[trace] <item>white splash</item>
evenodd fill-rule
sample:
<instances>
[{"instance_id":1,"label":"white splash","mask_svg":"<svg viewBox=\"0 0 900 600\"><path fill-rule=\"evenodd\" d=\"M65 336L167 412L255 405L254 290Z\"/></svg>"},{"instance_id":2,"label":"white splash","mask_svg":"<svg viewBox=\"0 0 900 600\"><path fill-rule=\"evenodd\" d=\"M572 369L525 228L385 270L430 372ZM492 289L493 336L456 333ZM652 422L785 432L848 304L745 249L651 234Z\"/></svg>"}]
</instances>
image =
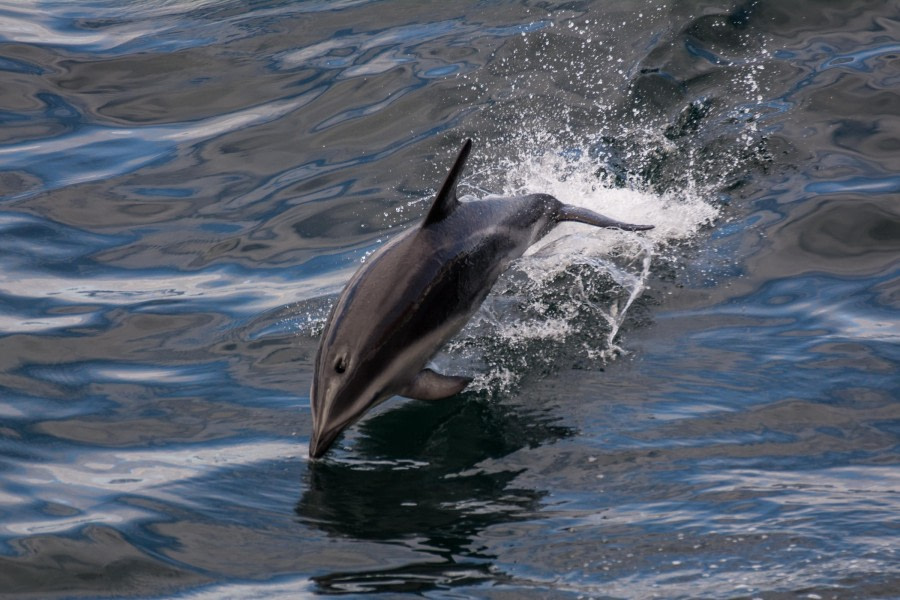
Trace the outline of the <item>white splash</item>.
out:
<instances>
[{"instance_id":1,"label":"white splash","mask_svg":"<svg viewBox=\"0 0 900 600\"><path fill-rule=\"evenodd\" d=\"M696 189L678 189L661 195L644 189L612 187L597 174L601 162L586 148L565 147L549 134L532 134L531 139L510 145L521 149L479 174L488 180L484 187L499 188L502 196L541 192L550 194L567 204L575 205L627 223L655 225L655 229L645 232L628 232L563 222L525 254L512 268L518 276L504 277L466 330L450 345L449 369L467 369L459 361L487 364L487 372L476 377L472 388L494 392L510 390L536 362L552 363L560 345L581 346L579 353L583 359L605 361L627 352L616 340L634 302L646 291L654 264L667 259L664 252L671 244L691 238L717 218L719 210ZM487 358L486 353L507 354L507 359ZM546 356L526 355L530 350ZM513 311L501 308L515 304ZM541 344L549 344L548 350L541 350Z\"/></svg>"}]
</instances>

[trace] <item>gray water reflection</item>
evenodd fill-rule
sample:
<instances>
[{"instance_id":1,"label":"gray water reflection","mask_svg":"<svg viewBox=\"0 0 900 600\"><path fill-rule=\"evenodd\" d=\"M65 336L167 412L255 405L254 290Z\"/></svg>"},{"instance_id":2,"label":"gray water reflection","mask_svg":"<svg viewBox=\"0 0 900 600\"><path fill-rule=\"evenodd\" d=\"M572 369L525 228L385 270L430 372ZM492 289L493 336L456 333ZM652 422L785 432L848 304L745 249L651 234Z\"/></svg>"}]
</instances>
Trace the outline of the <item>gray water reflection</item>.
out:
<instances>
[{"instance_id":1,"label":"gray water reflection","mask_svg":"<svg viewBox=\"0 0 900 600\"><path fill-rule=\"evenodd\" d=\"M474 542L483 529L529 518L539 511L547 492L513 486L517 471L486 472L480 466L483 462L501 458L526 447L536 447L572 434L571 430L547 421L546 415L522 413L482 397L470 395L464 399L436 403L411 402L367 420L348 452L310 464L306 482L307 488L295 509L302 522L325 532L331 537L373 540L416 547L423 559L412 565L383 569L327 573L314 578L322 591L423 591L437 587L468 585L501 576L491 565L492 554L482 552Z\"/></svg>"},{"instance_id":2,"label":"gray water reflection","mask_svg":"<svg viewBox=\"0 0 900 600\"><path fill-rule=\"evenodd\" d=\"M900 586L898 344L898 47L900 16L895 2L674 1L461 3L94 0L87 2L0 2L0 577L0 591L13 597L277 597L381 591L391 595L453 597L892 598ZM461 138L479 139L466 191L498 191L505 161L539 154L595 160L598 183L659 193L693 191L721 209L721 218L690 242L671 246L654 263L650 287L635 305L618 341L630 354L606 364L585 359L585 343L603 337L589 310L566 340L487 346L514 355L522 385L491 397L470 393L444 403L391 402L347 434L333 456L306 463L309 378L319 330L335 294L363 257L420 216ZM588 269L570 275L606 285ZM553 300L569 294L560 286L542 297Z\"/></svg>"}]
</instances>

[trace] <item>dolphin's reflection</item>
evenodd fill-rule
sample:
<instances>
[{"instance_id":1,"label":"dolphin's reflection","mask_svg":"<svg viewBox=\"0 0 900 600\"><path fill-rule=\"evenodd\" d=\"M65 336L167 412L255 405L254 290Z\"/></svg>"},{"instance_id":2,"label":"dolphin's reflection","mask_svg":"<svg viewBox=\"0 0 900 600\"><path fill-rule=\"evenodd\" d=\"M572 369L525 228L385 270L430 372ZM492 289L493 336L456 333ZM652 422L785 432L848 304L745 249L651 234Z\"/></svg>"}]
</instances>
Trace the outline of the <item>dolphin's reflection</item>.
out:
<instances>
[{"instance_id":1,"label":"dolphin's reflection","mask_svg":"<svg viewBox=\"0 0 900 600\"><path fill-rule=\"evenodd\" d=\"M336 537L414 545L422 554L422 562L382 570L334 572L314 578L324 592L394 591L405 592L472 583L482 579L496 580L499 574L489 569L491 556L481 553L473 542L480 532L491 526L530 517L538 508L545 491L509 487L518 472L477 468L480 462L571 435L571 430L554 424L542 413L517 411L469 393L459 399L436 402L411 402L374 417L360 425L360 437L354 445L351 458L340 452L310 464L306 490L295 509L301 521Z\"/></svg>"}]
</instances>

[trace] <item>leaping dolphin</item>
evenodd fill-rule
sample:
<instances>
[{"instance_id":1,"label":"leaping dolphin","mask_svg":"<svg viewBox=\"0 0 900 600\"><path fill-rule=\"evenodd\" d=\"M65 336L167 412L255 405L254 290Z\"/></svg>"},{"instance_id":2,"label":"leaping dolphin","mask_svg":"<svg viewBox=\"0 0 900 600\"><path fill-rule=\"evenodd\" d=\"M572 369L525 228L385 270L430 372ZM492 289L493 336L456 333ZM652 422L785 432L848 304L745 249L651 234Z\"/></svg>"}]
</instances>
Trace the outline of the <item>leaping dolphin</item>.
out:
<instances>
[{"instance_id":1,"label":"leaping dolphin","mask_svg":"<svg viewBox=\"0 0 900 600\"><path fill-rule=\"evenodd\" d=\"M368 258L347 284L333 309L320 340L310 397L314 427L308 453L312 458L322 457L340 433L373 407L393 395L432 401L457 394L469 384L472 378L439 374L425 366L444 343L461 330L471 316L475 313L502 272L530 246L564 220L632 231L652 229L651 225L635 225L618 222L583 208L565 205L547 193L465 202L458 201L457 185L473 143L466 140L423 222L393 239Z\"/></svg>"}]
</instances>

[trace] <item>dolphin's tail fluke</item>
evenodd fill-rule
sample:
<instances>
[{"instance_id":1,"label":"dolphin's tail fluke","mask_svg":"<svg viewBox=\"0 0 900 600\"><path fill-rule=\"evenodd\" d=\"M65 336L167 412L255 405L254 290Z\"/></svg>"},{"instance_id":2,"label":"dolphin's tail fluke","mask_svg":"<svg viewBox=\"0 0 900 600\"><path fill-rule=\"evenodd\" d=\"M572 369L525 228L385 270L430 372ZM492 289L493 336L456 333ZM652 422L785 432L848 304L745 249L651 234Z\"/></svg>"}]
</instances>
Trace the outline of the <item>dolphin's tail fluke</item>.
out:
<instances>
[{"instance_id":1,"label":"dolphin's tail fluke","mask_svg":"<svg viewBox=\"0 0 900 600\"><path fill-rule=\"evenodd\" d=\"M654 229L654 225L642 225L630 224L614 220L584 208L568 205L561 205L557 213L555 218L557 222L570 221L584 223L598 227L622 229L628 231L640 231Z\"/></svg>"}]
</instances>

